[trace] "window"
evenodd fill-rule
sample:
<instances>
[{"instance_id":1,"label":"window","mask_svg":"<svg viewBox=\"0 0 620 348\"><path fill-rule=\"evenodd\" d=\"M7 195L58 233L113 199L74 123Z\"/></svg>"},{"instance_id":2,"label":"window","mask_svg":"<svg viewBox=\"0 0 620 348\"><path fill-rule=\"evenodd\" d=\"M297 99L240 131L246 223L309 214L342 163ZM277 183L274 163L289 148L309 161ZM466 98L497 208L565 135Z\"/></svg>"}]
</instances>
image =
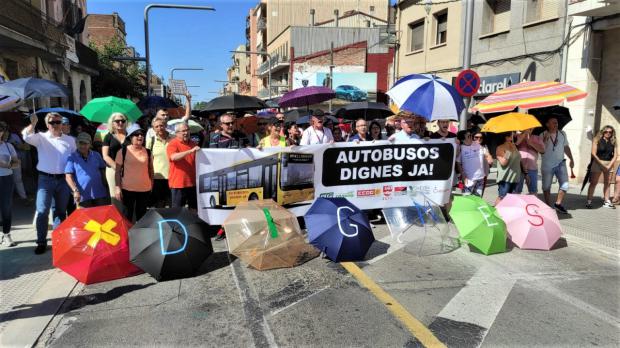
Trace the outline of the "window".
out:
<instances>
[{"instance_id":1,"label":"window","mask_svg":"<svg viewBox=\"0 0 620 348\"><path fill-rule=\"evenodd\" d=\"M550 18L558 18L558 6L559 2L556 0L527 0L526 8L526 12L525 23L529 23L538 21Z\"/></svg>"},{"instance_id":2,"label":"window","mask_svg":"<svg viewBox=\"0 0 620 348\"><path fill-rule=\"evenodd\" d=\"M249 187L251 188L258 187L262 186L261 167L259 166L256 166L249 168Z\"/></svg>"},{"instance_id":3,"label":"window","mask_svg":"<svg viewBox=\"0 0 620 348\"><path fill-rule=\"evenodd\" d=\"M485 0L483 27L482 33L485 34L505 31L510 29L510 18L511 0Z\"/></svg>"},{"instance_id":4,"label":"window","mask_svg":"<svg viewBox=\"0 0 620 348\"><path fill-rule=\"evenodd\" d=\"M409 24L409 38L410 36L409 45L409 51L411 52L421 50L424 48L424 19L416 22Z\"/></svg>"},{"instance_id":5,"label":"window","mask_svg":"<svg viewBox=\"0 0 620 348\"><path fill-rule=\"evenodd\" d=\"M236 172L230 172L228 173L227 174L227 189L230 190L235 190L236 188Z\"/></svg>"},{"instance_id":6,"label":"window","mask_svg":"<svg viewBox=\"0 0 620 348\"><path fill-rule=\"evenodd\" d=\"M237 186L235 187L238 189L244 189L248 188L248 171L246 170L239 170L237 173L236 182Z\"/></svg>"},{"instance_id":7,"label":"window","mask_svg":"<svg viewBox=\"0 0 620 348\"><path fill-rule=\"evenodd\" d=\"M436 14L434 15L435 19L436 33L436 39L435 44L437 45L446 43L447 39L447 30L448 14L446 10L445 12Z\"/></svg>"}]
</instances>

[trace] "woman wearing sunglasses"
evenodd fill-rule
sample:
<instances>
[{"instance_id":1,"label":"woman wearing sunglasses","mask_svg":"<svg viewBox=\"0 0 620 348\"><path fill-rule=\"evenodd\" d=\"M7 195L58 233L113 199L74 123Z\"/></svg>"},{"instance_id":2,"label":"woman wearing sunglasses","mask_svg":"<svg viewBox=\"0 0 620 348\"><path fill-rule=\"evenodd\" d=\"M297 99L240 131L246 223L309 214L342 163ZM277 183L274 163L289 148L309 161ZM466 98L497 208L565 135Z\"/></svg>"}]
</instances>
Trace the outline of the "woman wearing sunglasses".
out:
<instances>
[{"instance_id":1,"label":"woman wearing sunglasses","mask_svg":"<svg viewBox=\"0 0 620 348\"><path fill-rule=\"evenodd\" d=\"M127 117L121 113L113 113L109 118L107 123L109 133L105 135L103 140L102 153L103 158L107 165L105 174L108 185L110 196L114 205L118 208L122 208L122 204L117 200L115 198L115 180L116 164L115 159L119 150L120 150L125 142L127 133L126 132L128 125Z\"/></svg>"},{"instance_id":2,"label":"woman wearing sunglasses","mask_svg":"<svg viewBox=\"0 0 620 348\"><path fill-rule=\"evenodd\" d=\"M614 209L614 205L610 200L610 186L616 172L616 167L618 155L617 144L614 128L608 125L601 130L593 140L591 154L592 158L590 182L586 204L586 208L591 209L594 191L602 175L603 178L603 195L604 200L603 207Z\"/></svg>"},{"instance_id":3,"label":"woman wearing sunglasses","mask_svg":"<svg viewBox=\"0 0 620 348\"><path fill-rule=\"evenodd\" d=\"M267 133L268 135L262 138L259 143L258 148L260 149L274 147L287 147L287 138L281 135L281 130L284 123L280 120L274 117L268 121L269 127L268 125Z\"/></svg>"}]
</instances>

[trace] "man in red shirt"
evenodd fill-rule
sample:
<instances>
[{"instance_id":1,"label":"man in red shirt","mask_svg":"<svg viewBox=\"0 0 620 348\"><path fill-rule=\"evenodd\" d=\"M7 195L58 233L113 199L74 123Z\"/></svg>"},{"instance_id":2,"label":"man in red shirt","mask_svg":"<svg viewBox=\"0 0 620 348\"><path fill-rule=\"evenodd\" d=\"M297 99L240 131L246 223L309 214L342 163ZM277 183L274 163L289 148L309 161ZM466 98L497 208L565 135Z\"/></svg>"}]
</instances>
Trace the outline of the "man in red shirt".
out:
<instances>
[{"instance_id":1,"label":"man in red shirt","mask_svg":"<svg viewBox=\"0 0 620 348\"><path fill-rule=\"evenodd\" d=\"M176 137L168 143L167 153L170 164L169 167L169 186L171 189L171 207L182 207L187 204L190 209L197 210L196 181L195 154L200 148L190 138L189 126L185 123L180 123L175 126L175 131Z\"/></svg>"}]
</instances>

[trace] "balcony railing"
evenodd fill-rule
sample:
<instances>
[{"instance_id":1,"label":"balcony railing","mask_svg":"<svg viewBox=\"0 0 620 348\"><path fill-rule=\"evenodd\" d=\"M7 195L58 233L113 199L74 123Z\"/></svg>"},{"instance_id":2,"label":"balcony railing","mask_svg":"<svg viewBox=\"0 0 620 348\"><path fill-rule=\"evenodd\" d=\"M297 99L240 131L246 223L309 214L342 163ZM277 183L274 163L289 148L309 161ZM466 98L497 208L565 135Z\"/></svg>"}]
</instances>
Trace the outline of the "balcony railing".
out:
<instances>
[{"instance_id":1,"label":"balcony railing","mask_svg":"<svg viewBox=\"0 0 620 348\"><path fill-rule=\"evenodd\" d=\"M271 87L271 97L273 98L279 96L280 96L288 91L287 88L281 87ZM269 92L267 88L263 88L257 92L257 97L262 98L260 99L265 99L269 98Z\"/></svg>"},{"instance_id":2,"label":"balcony railing","mask_svg":"<svg viewBox=\"0 0 620 348\"><path fill-rule=\"evenodd\" d=\"M287 56L282 56L277 54L271 57L271 69L273 70L279 66L289 65L289 57ZM269 64L267 61L262 64L261 64L257 70L258 74L263 75L263 74L267 74L269 70Z\"/></svg>"},{"instance_id":3,"label":"balcony railing","mask_svg":"<svg viewBox=\"0 0 620 348\"><path fill-rule=\"evenodd\" d=\"M0 11L0 25L4 26L10 29L20 33L35 40L48 44L52 44L60 46L66 46L64 35L63 27L52 19L48 17L37 8L22 0L3 0Z\"/></svg>"}]
</instances>

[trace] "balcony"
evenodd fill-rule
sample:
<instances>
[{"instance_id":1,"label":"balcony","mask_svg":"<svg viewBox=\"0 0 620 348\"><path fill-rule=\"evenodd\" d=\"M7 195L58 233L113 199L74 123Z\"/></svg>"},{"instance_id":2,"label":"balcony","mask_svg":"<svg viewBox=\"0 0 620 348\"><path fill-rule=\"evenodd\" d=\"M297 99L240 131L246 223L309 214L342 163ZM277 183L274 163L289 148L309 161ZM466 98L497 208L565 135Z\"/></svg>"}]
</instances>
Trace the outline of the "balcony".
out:
<instances>
[{"instance_id":1,"label":"balcony","mask_svg":"<svg viewBox=\"0 0 620 348\"><path fill-rule=\"evenodd\" d=\"M285 67L289 66L289 57L287 56L282 56L278 54L277 54L271 57L271 71L275 71L283 67ZM258 75L266 75L269 71L269 63L267 62L262 63L257 70Z\"/></svg>"},{"instance_id":2,"label":"balcony","mask_svg":"<svg viewBox=\"0 0 620 348\"><path fill-rule=\"evenodd\" d=\"M65 41L63 27L52 19L48 17L38 9L27 2L20 0L2 0L2 9L0 12L0 25L24 35L47 45L64 49L67 45Z\"/></svg>"},{"instance_id":3,"label":"balcony","mask_svg":"<svg viewBox=\"0 0 620 348\"><path fill-rule=\"evenodd\" d=\"M280 87L271 87L271 96L272 100L274 98L282 95L288 91L286 88ZM257 92L257 97L263 99L268 99L269 97L269 92L267 88L263 88Z\"/></svg>"}]
</instances>

